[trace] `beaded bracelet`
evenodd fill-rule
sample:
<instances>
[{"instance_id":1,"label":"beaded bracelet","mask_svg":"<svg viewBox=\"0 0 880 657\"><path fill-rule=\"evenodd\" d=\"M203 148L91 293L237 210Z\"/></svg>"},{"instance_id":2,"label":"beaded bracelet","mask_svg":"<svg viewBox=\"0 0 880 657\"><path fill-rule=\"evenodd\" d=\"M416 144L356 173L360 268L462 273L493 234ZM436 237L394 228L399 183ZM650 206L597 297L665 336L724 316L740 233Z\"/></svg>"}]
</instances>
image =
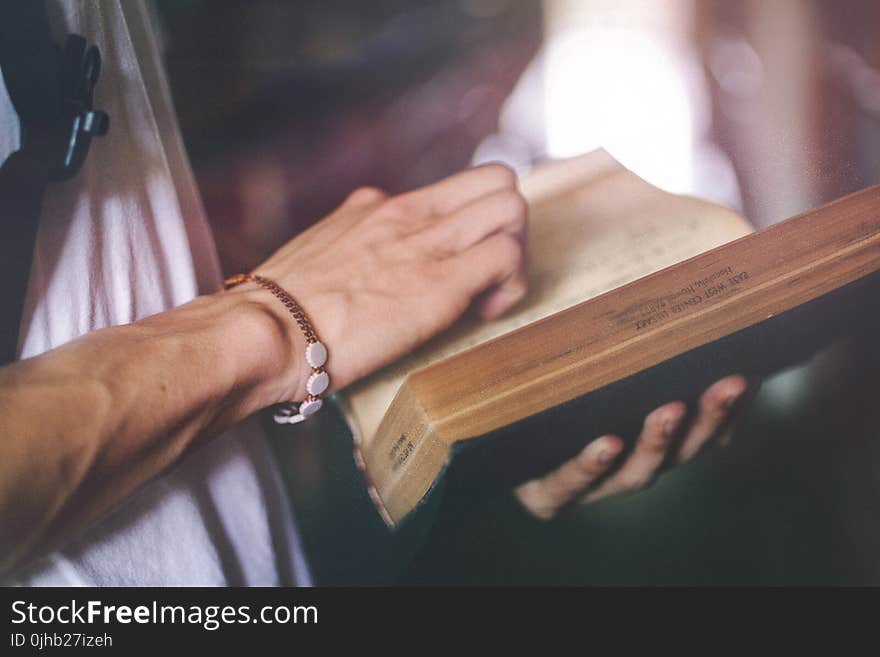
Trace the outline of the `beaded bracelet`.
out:
<instances>
[{"instance_id":1,"label":"beaded bracelet","mask_svg":"<svg viewBox=\"0 0 880 657\"><path fill-rule=\"evenodd\" d=\"M306 383L307 397L297 406L293 401L279 404L273 417L275 422L281 424L294 424L304 420L319 410L323 403L320 396L329 388L330 378L324 367L329 355L324 344L320 341L305 312L293 297L272 280L256 274L238 274L227 279L224 283L224 288L229 289L245 282L252 282L267 290L281 301L293 317L306 339L305 359L312 371Z\"/></svg>"}]
</instances>

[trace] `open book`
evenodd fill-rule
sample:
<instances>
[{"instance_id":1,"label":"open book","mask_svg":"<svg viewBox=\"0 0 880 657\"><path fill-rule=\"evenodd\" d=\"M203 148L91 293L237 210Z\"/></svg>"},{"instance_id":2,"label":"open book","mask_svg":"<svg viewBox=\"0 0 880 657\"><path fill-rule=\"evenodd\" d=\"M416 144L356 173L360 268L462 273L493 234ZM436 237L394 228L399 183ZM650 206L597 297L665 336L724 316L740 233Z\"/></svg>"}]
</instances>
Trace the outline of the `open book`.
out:
<instances>
[{"instance_id":1,"label":"open book","mask_svg":"<svg viewBox=\"0 0 880 657\"><path fill-rule=\"evenodd\" d=\"M861 201L790 220L756 234L739 214L717 205L661 191L632 174L602 150L577 158L543 165L520 182L530 206L528 259L529 296L506 317L487 323L469 315L423 347L347 390L339 397L358 447L374 499L388 524L397 523L413 509L447 469L459 482L492 481L513 484L551 468L603 433L637 433L630 423L657 405L673 399L688 399L713 380L729 373L762 374L805 357L834 331L826 322L816 321L814 334L793 336L787 322L770 320L880 269L880 190L866 190ZM743 330L772 323L761 335Z\"/></svg>"}]
</instances>

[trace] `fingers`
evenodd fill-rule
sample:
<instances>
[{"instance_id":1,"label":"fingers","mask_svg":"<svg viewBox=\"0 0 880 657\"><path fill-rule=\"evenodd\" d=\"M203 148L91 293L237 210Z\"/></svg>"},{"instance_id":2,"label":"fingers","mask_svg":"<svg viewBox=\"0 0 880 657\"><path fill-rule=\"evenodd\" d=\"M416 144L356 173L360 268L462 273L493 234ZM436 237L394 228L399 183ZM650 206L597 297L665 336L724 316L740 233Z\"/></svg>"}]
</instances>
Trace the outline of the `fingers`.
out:
<instances>
[{"instance_id":1,"label":"fingers","mask_svg":"<svg viewBox=\"0 0 880 657\"><path fill-rule=\"evenodd\" d=\"M719 380L707 389L700 398L698 414L680 443L677 457L679 461L687 461L698 453L724 426L730 415L730 410L747 389L747 381L743 376L737 375Z\"/></svg>"},{"instance_id":2,"label":"fingers","mask_svg":"<svg viewBox=\"0 0 880 657\"><path fill-rule=\"evenodd\" d=\"M683 441L678 440L687 410L683 402L672 402L659 407L647 416L632 452L614 471L610 471L624 444L618 437L606 436L591 443L579 455L565 463L545 477L528 482L517 489L516 494L526 510L542 520L552 518L564 507L575 501L589 503L616 494L638 490L650 484L669 460L671 455L681 461L689 459L713 439L722 444L728 444L732 438L731 409L737 401L745 399L745 393L755 394L757 386L749 387L748 382L743 376L737 375L722 379L708 388L701 397L698 415L686 432Z\"/></svg>"},{"instance_id":3,"label":"fingers","mask_svg":"<svg viewBox=\"0 0 880 657\"><path fill-rule=\"evenodd\" d=\"M477 310L485 319L492 319L504 313L525 295L528 286L524 263L527 203L516 189L516 177L511 168L498 164L477 167L449 177L425 188L390 198L376 188L361 188L352 193L339 208L333 230L325 229L321 237L330 242L364 218L373 230L391 231L390 239L411 239L402 246L439 272L445 287L457 294L454 305L462 311L461 303L477 301Z\"/></svg>"},{"instance_id":4,"label":"fingers","mask_svg":"<svg viewBox=\"0 0 880 657\"><path fill-rule=\"evenodd\" d=\"M580 453L546 476L526 483L516 489L516 495L528 512L541 519L550 519L561 509L582 495L584 491L606 472L622 448L622 442L618 437L607 436L591 442Z\"/></svg>"},{"instance_id":5,"label":"fingers","mask_svg":"<svg viewBox=\"0 0 880 657\"><path fill-rule=\"evenodd\" d=\"M505 165L494 163L475 167L446 178L438 182L404 196L411 196L420 203L425 202L435 215L446 215L459 209L480 197L504 189L516 189L516 173Z\"/></svg>"},{"instance_id":6,"label":"fingers","mask_svg":"<svg viewBox=\"0 0 880 657\"><path fill-rule=\"evenodd\" d=\"M480 197L468 203L421 233L419 238L428 242L442 255L451 256L466 250L495 232L506 231L524 244L528 211L527 203L522 195L514 189L503 189Z\"/></svg>"},{"instance_id":7,"label":"fingers","mask_svg":"<svg viewBox=\"0 0 880 657\"><path fill-rule=\"evenodd\" d=\"M394 223L401 227L402 234L415 234L432 225L438 217L444 217L485 196L505 189L515 194L517 179L512 169L503 164L488 164L465 170L426 187L393 197L388 196L378 188L365 187L355 190L342 204L337 212L340 216L338 225L347 225L369 215Z\"/></svg>"},{"instance_id":8,"label":"fingers","mask_svg":"<svg viewBox=\"0 0 880 657\"><path fill-rule=\"evenodd\" d=\"M482 196L466 204L439 222L421 232L417 238L438 256L456 258L457 273L469 273L475 266L487 272L471 281L478 287L471 287L471 298L485 291L476 308L483 318L492 319L501 315L522 299L527 290L527 279L524 260L527 217L528 209L525 199L515 189L506 188ZM502 241L494 239L503 235L511 238ZM517 246L516 253L511 246L511 239Z\"/></svg>"},{"instance_id":9,"label":"fingers","mask_svg":"<svg viewBox=\"0 0 880 657\"><path fill-rule=\"evenodd\" d=\"M499 232L490 236L459 255L444 261L444 268L447 275L459 289L464 289L469 299L473 299L482 293L487 292L480 301L478 309L481 315L487 319L495 318L517 303L527 292L527 282L524 265L524 251L522 243L508 232Z\"/></svg>"},{"instance_id":10,"label":"fingers","mask_svg":"<svg viewBox=\"0 0 880 657\"><path fill-rule=\"evenodd\" d=\"M749 392L750 398L757 391L757 385L749 389L748 381L741 375L723 378L708 388L701 397L697 416L686 432L683 441L677 440L686 415L686 406L681 402L673 402L659 407L647 416L632 452L612 473L610 469L624 445L619 438L609 436L594 441L577 456L564 464L545 477L528 482L517 489L516 494L527 511L542 519L552 518L564 507L575 501L589 503L616 494L638 490L650 484L668 461L671 454L681 462L697 454L712 438L721 444L728 444L732 437L731 408Z\"/></svg>"},{"instance_id":11,"label":"fingers","mask_svg":"<svg viewBox=\"0 0 880 657\"><path fill-rule=\"evenodd\" d=\"M581 498L585 502L591 502L615 494L637 490L646 486L654 479L666 460L674 436L686 413L686 406L680 402L672 402L656 409L645 418L642 430L633 451L615 473Z\"/></svg>"}]
</instances>

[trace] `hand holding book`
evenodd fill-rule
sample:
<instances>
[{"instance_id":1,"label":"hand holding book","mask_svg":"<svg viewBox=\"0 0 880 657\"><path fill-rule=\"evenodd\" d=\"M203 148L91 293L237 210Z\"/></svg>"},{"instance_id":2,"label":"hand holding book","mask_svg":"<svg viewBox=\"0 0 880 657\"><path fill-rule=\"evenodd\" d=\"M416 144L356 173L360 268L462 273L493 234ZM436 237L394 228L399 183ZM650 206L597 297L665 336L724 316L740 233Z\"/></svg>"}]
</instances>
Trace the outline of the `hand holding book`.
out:
<instances>
[{"instance_id":1,"label":"hand holding book","mask_svg":"<svg viewBox=\"0 0 880 657\"><path fill-rule=\"evenodd\" d=\"M701 397L697 416L691 423L685 423L686 409L682 402L672 402L659 407L646 417L635 446L622 463L617 462L625 445L619 436L604 436L590 443L576 456L545 476L518 486L515 493L523 506L536 518L549 519L571 503L588 504L612 495L639 490L650 484L666 463L682 463L692 458L712 442L726 446L731 440L733 428L732 423L734 409L743 398L748 386L746 379L740 376L731 376L718 381L707 389Z\"/></svg>"}]
</instances>

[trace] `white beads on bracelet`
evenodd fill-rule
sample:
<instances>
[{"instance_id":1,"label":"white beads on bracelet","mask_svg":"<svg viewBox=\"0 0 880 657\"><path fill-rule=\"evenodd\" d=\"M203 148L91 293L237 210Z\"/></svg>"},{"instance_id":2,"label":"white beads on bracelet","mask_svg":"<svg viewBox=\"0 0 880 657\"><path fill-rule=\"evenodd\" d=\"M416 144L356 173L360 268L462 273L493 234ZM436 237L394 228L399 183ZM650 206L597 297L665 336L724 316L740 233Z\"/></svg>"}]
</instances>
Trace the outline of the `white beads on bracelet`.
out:
<instances>
[{"instance_id":1,"label":"white beads on bracelet","mask_svg":"<svg viewBox=\"0 0 880 657\"><path fill-rule=\"evenodd\" d=\"M299 405L299 413L305 418L306 418L318 411L323 406L323 400L316 398L308 398Z\"/></svg>"},{"instance_id":2,"label":"white beads on bracelet","mask_svg":"<svg viewBox=\"0 0 880 657\"><path fill-rule=\"evenodd\" d=\"M318 411L323 406L323 400L317 397L328 389L330 382L329 374L321 368L326 362L328 354L326 347L319 340L308 343L305 352L306 361L313 370L306 383L306 390L308 394L305 400L297 406L291 402L279 406L273 417L274 421L279 424L296 424L306 419Z\"/></svg>"},{"instance_id":3,"label":"white beads on bracelet","mask_svg":"<svg viewBox=\"0 0 880 657\"><path fill-rule=\"evenodd\" d=\"M326 348L319 340L308 344L305 353L306 360L312 368L321 368L326 362L328 353Z\"/></svg>"},{"instance_id":4,"label":"white beads on bracelet","mask_svg":"<svg viewBox=\"0 0 880 657\"><path fill-rule=\"evenodd\" d=\"M306 385L306 389L309 394L316 396L321 394L329 387L329 377L326 371L316 371L311 374L308 379Z\"/></svg>"},{"instance_id":5,"label":"white beads on bracelet","mask_svg":"<svg viewBox=\"0 0 880 657\"><path fill-rule=\"evenodd\" d=\"M274 421L279 424L295 424L303 421L318 411L323 406L323 400L309 396L300 404L298 410L293 403L286 403L279 406L273 416Z\"/></svg>"}]
</instances>

